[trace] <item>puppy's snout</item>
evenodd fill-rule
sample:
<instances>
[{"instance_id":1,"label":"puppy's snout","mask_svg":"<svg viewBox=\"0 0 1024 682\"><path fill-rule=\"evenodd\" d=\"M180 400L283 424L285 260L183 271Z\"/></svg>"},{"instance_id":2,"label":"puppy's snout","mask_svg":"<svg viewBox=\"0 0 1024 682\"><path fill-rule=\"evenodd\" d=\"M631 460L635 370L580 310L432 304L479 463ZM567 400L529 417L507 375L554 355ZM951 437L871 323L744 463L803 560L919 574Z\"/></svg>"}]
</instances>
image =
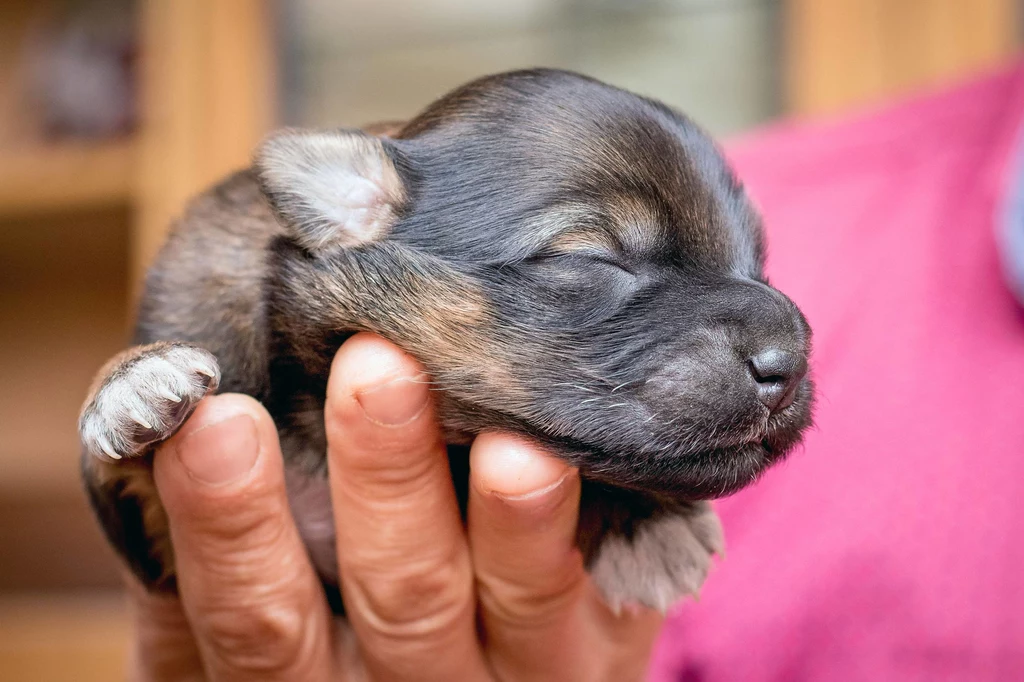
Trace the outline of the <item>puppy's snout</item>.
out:
<instances>
[{"instance_id":1,"label":"puppy's snout","mask_svg":"<svg viewBox=\"0 0 1024 682\"><path fill-rule=\"evenodd\" d=\"M798 385L808 371L807 355L774 347L770 347L759 352L748 359L747 366L754 381L759 400L773 413L780 411L793 403Z\"/></svg>"}]
</instances>

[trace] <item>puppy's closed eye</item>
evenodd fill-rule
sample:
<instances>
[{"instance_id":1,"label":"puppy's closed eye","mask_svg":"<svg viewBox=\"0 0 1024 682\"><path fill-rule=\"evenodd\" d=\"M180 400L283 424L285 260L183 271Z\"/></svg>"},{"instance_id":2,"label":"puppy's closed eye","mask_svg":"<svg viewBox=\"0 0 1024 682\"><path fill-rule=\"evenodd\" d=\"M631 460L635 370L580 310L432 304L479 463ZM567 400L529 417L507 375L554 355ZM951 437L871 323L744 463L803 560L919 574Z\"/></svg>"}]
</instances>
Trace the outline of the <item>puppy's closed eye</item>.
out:
<instances>
[{"instance_id":1,"label":"puppy's closed eye","mask_svg":"<svg viewBox=\"0 0 1024 682\"><path fill-rule=\"evenodd\" d=\"M525 262L532 265L550 268L551 274L558 277L559 271L570 277L580 274L586 274L588 270L603 268L613 268L632 277L636 277L636 272L633 266L627 263L627 259L617 253L603 249L579 249L571 251L545 250L530 257Z\"/></svg>"},{"instance_id":2,"label":"puppy's closed eye","mask_svg":"<svg viewBox=\"0 0 1024 682\"><path fill-rule=\"evenodd\" d=\"M570 329L603 321L624 309L640 288L640 281L629 265L615 253L605 250L592 250L565 252L547 250L537 253L516 266L516 272L524 281L523 291L533 292L540 306L560 310L559 314L550 316L551 324Z\"/></svg>"},{"instance_id":3,"label":"puppy's closed eye","mask_svg":"<svg viewBox=\"0 0 1024 682\"><path fill-rule=\"evenodd\" d=\"M601 229L590 229L579 231L571 231L560 235L542 247L527 260L535 262L552 261L563 265L567 271L580 270L587 267L604 266L616 268L630 275L636 275L636 269L629 255L615 236L609 231Z\"/></svg>"}]
</instances>

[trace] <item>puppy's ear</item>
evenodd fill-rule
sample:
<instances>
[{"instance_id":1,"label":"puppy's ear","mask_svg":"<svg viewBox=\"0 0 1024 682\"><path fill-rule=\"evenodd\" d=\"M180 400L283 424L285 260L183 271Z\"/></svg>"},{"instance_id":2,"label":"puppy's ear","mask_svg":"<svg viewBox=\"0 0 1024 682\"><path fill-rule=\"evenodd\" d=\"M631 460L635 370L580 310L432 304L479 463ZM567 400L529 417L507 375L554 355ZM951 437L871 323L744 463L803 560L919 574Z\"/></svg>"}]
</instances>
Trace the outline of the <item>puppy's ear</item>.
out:
<instances>
[{"instance_id":1,"label":"puppy's ear","mask_svg":"<svg viewBox=\"0 0 1024 682\"><path fill-rule=\"evenodd\" d=\"M396 220L405 200L405 190L398 173L381 140L358 131L301 131L289 130L276 134L267 139L257 151L254 166L258 180L273 209L301 246L314 253L364 244L383 238Z\"/></svg>"}]
</instances>

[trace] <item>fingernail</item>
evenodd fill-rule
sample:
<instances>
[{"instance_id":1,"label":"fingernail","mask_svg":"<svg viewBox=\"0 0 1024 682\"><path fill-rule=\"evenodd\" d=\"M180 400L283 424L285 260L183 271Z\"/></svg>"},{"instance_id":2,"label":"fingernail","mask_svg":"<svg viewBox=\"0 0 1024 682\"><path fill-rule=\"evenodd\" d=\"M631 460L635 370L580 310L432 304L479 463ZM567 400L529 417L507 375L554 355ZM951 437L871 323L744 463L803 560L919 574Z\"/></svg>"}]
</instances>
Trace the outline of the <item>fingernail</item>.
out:
<instances>
[{"instance_id":1,"label":"fingernail","mask_svg":"<svg viewBox=\"0 0 1024 682\"><path fill-rule=\"evenodd\" d=\"M536 449L518 441L500 441L496 443L491 439L483 445L488 448L487 456L479 459L477 465L481 467L480 475L495 496L506 501L522 501L541 498L558 489L575 471L554 457L541 454Z\"/></svg>"},{"instance_id":2,"label":"fingernail","mask_svg":"<svg viewBox=\"0 0 1024 682\"><path fill-rule=\"evenodd\" d=\"M207 485L222 486L239 480L254 468L259 455L259 446L255 421L251 415L245 413L202 427L184 437L176 446L178 457L191 478Z\"/></svg>"},{"instance_id":3,"label":"fingernail","mask_svg":"<svg viewBox=\"0 0 1024 682\"><path fill-rule=\"evenodd\" d=\"M378 386L358 391L354 396L362 408L367 419L380 425L394 427L409 423L422 413L428 403L428 390L420 377L400 377Z\"/></svg>"},{"instance_id":4,"label":"fingernail","mask_svg":"<svg viewBox=\"0 0 1024 682\"><path fill-rule=\"evenodd\" d=\"M493 493L498 497L507 501L525 501L540 498L558 489L569 477L572 472L572 469L567 469L558 479L548 485L521 493L510 494L497 491Z\"/></svg>"}]
</instances>

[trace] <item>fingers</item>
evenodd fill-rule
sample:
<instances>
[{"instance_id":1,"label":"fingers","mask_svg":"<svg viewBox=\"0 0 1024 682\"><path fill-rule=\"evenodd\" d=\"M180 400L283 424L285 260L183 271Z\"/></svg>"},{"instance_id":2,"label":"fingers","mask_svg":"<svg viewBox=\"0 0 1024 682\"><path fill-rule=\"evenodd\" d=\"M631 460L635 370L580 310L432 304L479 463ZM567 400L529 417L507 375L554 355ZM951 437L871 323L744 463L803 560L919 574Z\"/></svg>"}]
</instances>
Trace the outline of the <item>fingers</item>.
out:
<instances>
[{"instance_id":1,"label":"fingers","mask_svg":"<svg viewBox=\"0 0 1024 682\"><path fill-rule=\"evenodd\" d=\"M182 602L200 650L209 679L221 682L240 680L326 680L331 671L330 621L320 584L311 567L288 508L281 455L274 424L264 409L253 399L233 394L206 398L178 434L161 447L154 460L154 476L168 515Z\"/></svg>"},{"instance_id":2,"label":"fingers","mask_svg":"<svg viewBox=\"0 0 1024 682\"><path fill-rule=\"evenodd\" d=\"M180 601L176 597L148 592L130 573L125 577L131 604L135 637L127 669L127 678L133 682L177 682L183 680L197 680L203 677L202 661Z\"/></svg>"},{"instance_id":3,"label":"fingers","mask_svg":"<svg viewBox=\"0 0 1024 682\"><path fill-rule=\"evenodd\" d=\"M488 657L500 680L572 679L564 676L576 668L579 638L575 621L587 579L575 541L580 493L578 472L519 437L496 433L485 433L478 436L471 450L468 524L483 626L487 633Z\"/></svg>"},{"instance_id":4,"label":"fingers","mask_svg":"<svg viewBox=\"0 0 1024 682\"><path fill-rule=\"evenodd\" d=\"M472 570L444 446L421 367L390 343L363 333L348 340L336 356L329 380L326 415L330 472L342 586L347 612L359 640L362 656L373 680L485 680L486 669L476 636Z\"/></svg>"},{"instance_id":5,"label":"fingers","mask_svg":"<svg viewBox=\"0 0 1024 682\"><path fill-rule=\"evenodd\" d=\"M584 570L576 539L580 497L579 473L522 438L506 434L482 433L471 448L468 518L469 538L476 573L482 625L487 634L487 657L499 680L642 680L650 649L660 626L660 615L651 612L615 614L605 606Z\"/></svg>"}]
</instances>

